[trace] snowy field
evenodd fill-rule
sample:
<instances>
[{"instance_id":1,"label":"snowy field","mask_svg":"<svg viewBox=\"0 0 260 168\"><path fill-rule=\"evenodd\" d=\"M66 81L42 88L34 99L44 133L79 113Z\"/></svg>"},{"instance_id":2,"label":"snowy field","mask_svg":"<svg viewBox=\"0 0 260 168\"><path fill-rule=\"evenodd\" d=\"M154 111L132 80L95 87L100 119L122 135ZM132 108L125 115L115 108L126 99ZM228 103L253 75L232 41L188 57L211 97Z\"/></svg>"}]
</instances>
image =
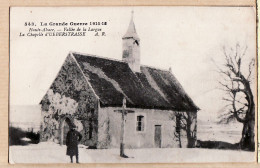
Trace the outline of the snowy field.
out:
<instances>
[{"instance_id":1,"label":"snowy field","mask_svg":"<svg viewBox=\"0 0 260 168\"><path fill-rule=\"evenodd\" d=\"M215 122L209 121L204 121L198 120L197 131L197 139L204 141L209 141L207 140L214 141L222 141L234 144L239 142L242 136L242 132L243 126L241 123L235 122L237 123L225 124L216 124Z\"/></svg>"},{"instance_id":2,"label":"snowy field","mask_svg":"<svg viewBox=\"0 0 260 168\"><path fill-rule=\"evenodd\" d=\"M198 148L189 149L185 148L164 148L134 149L126 149L126 154L131 158L123 158L119 157L119 149L87 149L82 144L79 149L79 161L82 163L172 163L195 162L255 162L255 152L228 150L206 149ZM52 142L43 142L38 144L31 144L27 146L10 146L10 163L69 163L70 159L66 154L66 146L61 146ZM238 143L241 137L242 124L237 123L230 125L218 125L211 121L203 120L205 121L198 120L197 139L204 141L222 141L232 143ZM40 124L40 111L37 106L36 108L11 108L12 113L10 119L11 123L17 123L19 120L19 127L25 130L32 127L37 130L34 126ZM25 112L30 113L30 120L23 115L17 115L22 110ZM34 121L34 123L30 126L26 124L30 121Z\"/></svg>"},{"instance_id":3,"label":"snowy field","mask_svg":"<svg viewBox=\"0 0 260 168\"><path fill-rule=\"evenodd\" d=\"M79 148L79 162L82 163L165 163L198 162L255 162L255 156L254 152L239 151L229 150L214 150L194 148L193 149L183 148L160 148L138 149L128 149L124 152L131 158L123 158L119 157L119 149L87 149L82 144ZM69 157L66 154L66 146L61 146L52 142L43 142L36 145L32 144L28 146L10 146L10 163L69 163L70 161Z\"/></svg>"}]
</instances>

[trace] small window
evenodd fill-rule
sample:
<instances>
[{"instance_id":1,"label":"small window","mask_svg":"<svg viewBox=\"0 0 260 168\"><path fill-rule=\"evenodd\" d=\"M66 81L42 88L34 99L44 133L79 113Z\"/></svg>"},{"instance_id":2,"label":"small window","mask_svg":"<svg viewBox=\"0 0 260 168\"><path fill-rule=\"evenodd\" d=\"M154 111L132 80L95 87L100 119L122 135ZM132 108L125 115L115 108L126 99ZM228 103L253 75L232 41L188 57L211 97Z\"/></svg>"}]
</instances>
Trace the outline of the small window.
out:
<instances>
[{"instance_id":1,"label":"small window","mask_svg":"<svg viewBox=\"0 0 260 168\"><path fill-rule=\"evenodd\" d=\"M124 50L123 53L123 58L128 58L129 54L128 50Z\"/></svg>"},{"instance_id":2,"label":"small window","mask_svg":"<svg viewBox=\"0 0 260 168\"><path fill-rule=\"evenodd\" d=\"M141 116L137 116L137 122L136 131L144 131L144 116L140 115Z\"/></svg>"}]
</instances>

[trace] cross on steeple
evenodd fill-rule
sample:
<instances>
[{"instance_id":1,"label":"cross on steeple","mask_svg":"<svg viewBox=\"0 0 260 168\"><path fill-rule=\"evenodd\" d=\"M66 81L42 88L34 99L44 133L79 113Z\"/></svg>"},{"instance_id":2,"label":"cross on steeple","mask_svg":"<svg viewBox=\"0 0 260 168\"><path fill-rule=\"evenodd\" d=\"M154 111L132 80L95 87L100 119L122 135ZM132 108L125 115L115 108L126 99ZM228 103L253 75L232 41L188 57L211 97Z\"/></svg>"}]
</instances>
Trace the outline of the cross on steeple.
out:
<instances>
[{"instance_id":1,"label":"cross on steeple","mask_svg":"<svg viewBox=\"0 0 260 168\"><path fill-rule=\"evenodd\" d=\"M133 18L134 16L134 12L132 9L131 14L131 18L127 31L123 37L123 39L128 38L132 38L136 40L140 40L136 32L136 30Z\"/></svg>"}]
</instances>

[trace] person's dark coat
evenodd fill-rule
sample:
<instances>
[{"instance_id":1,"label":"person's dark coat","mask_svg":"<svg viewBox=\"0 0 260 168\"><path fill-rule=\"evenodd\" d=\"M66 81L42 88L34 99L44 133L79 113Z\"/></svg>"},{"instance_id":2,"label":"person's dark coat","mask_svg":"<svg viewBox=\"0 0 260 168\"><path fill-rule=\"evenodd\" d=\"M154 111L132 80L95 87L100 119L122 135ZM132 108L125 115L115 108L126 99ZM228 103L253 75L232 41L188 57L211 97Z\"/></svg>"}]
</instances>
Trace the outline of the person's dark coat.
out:
<instances>
[{"instance_id":1,"label":"person's dark coat","mask_svg":"<svg viewBox=\"0 0 260 168\"><path fill-rule=\"evenodd\" d=\"M82 139L82 135L77 131L73 129L72 129L67 133L66 142L67 150L66 154L70 156L78 155L78 144L81 139Z\"/></svg>"}]
</instances>

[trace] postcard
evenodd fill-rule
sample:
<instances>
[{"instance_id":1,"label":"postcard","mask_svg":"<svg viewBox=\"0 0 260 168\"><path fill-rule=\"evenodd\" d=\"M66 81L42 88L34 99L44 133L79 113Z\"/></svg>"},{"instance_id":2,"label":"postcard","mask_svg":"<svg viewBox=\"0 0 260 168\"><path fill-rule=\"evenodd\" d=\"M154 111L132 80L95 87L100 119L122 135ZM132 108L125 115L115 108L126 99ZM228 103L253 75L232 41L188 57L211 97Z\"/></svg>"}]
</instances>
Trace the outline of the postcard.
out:
<instances>
[{"instance_id":1,"label":"postcard","mask_svg":"<svg viewBox=\"0 0 260 168\"><path fill-rule=\"evenodd\" d=\"M9 137L9 163L171 163L195 163L256 162L256 97L256 14L255 7L227 7L141 6L133 7L10 7L10 84Z\"/></svg>"}]
</instances>

